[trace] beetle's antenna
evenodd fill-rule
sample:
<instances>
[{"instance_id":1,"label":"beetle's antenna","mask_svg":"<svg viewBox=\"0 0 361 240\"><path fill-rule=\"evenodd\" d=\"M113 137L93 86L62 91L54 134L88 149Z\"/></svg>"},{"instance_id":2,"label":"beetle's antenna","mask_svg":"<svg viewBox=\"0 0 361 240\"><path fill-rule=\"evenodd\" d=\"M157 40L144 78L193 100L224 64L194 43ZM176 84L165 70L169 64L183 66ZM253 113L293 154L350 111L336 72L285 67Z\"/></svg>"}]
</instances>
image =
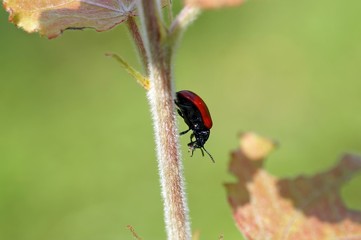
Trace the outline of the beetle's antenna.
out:
<instances>
[{"instance_id":1,"label":"beetle's antenna","mask_svg":"<svg viewBox=\"0 0 361 240\"><path fill-rule=\"evenodd\" d=\"M211 154L203 147L199 149L201 149L202 150L202 154L203 154L203 150L208 154L211 159L213 162L214 164L215 162Z\"/></svg>"},{"instance_id":2,"label":"beetle's antenna","mask_svg":"<svg viewBox=\"0 0 361 240\"><path fill-rule=\"evenodd\" d=\"M200 148L203 158L204 156L204 152L202 148Z\"/></svg>"},{"instance_id":3,"label":"beetle's antenna","mask_svg":"<svg viewBox=\"0 0 361 240\"><path fill-rule=\"evenodd\" d=\"M195 142L192 142L188 144L189 150L190 152L191 150L191 156L192 158L194 151L197 149L195 148L199 148L201 151L203 158L204 156L204 151L206 152L211 159L214 164L215 162L215 161L212 156L204 147L204 146L202 147L194 146Z\"/></svg>"}]
</instances>

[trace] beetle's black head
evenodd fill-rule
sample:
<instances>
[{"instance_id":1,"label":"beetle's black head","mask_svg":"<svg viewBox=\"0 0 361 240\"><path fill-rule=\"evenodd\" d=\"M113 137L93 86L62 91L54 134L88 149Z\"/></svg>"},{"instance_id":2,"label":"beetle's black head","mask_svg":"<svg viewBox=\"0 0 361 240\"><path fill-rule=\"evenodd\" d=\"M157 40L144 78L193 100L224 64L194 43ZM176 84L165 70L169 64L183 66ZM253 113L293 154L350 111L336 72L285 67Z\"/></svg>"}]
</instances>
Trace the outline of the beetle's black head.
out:
<instances>
[{"instance_id":1,"label":"beetle's black head","mask_svg":"<svg viewBox=\"0 0 361 240\"><path fill-rule=\"evenodd\" d=\"M210 130L198 130L193 132L196 140L194 146L196 148L202 148L208 139L210 134Z\"/></svg>"},{"instance_id":2,"label":"beetle's black head","mask_svg":"<svg viewBox=\"0 0 361 240\"><path fill-rule=\"evenodd\" d=\"M204 151L208 154L212 161L215 162L212 156L204 147L205 142L208 140L210 133L210 131L208 130L205 130L201 131L194 131L193 133L196 139L196 140L189 143L188 146L190 151L192 151L192 155L190 156L193 156L193 152L198 148L201 150L203 157L204 155Z\"/></svg>"}]
</instances>

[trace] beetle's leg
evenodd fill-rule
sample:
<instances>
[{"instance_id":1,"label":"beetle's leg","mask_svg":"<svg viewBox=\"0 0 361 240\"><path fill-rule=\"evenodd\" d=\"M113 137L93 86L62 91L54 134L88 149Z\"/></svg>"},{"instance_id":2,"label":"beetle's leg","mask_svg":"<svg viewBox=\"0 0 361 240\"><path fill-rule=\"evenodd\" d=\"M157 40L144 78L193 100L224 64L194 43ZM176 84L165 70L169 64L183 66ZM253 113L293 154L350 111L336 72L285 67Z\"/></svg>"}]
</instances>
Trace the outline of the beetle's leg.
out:
<instances>
[{"instance_id":1,"label":"beetle's leg","mask_svg":"<svg viewBox=\"0 0 361 240\"><path fill-rule=\"evenodd\" d=\"M188 151L191 151L191 157L192 157L195 150L195 146L194 146L196 142L194 142L190 141L192 142L188 143L188 149L189 147Z\"/></svg>"},{"instance_id":2,"label":"beetle's leg","mask_svg":"<svg viewBox=\"0 0 361 240\"><path fill-rule=\"evenodd\" d=\"M189 149L193 149L196 147L194 145L197 143L195 141L191 141L191 142L187 144Z\"/></svg>"},{"instance_id":3,"label":"beetle's leg","mask_svg":"<svg viewBox=\"0 0 361 240\"><path fill-rule=\"evenodd\" d=\"M178 108L177 110L178 114L183 118L184 118L183 114Z\"/></svg>"},{"instance_id":4,"label":"beetle's leg","mask_svg":"<svg viewBox=\"0 0 361 240\"><path fill-rule=\"evenodd\" d=\"M193 157L193 154L195 150L195 149L192 145L191 150L191 157Z\"/></svg>"},{"instance_id":5,"label":"beetle's leg","mask_svg":"<svg viewBox=\"0 0 361 240\"><path fill-rule=\"evenodd\" d=\"M191 157L193 157L193 154L195 149L193 145L188 149L191 150L192 150Z\"/></svg>"},{"instance_id":6,"label":"beetle's leg","mask_svg":"<svg viewBox=\"0 0 361 240\"><path fill-rule=\"evenodd\" d=\"M180 135L183 135L190 131L192 129L189 128L188 130L180 132Z\"/></svg>"},{"instance_id":7,"label":"beetle's leg","mask_svg":"<svg viewBox=\"0 0 361 240\"><path fill-rule=\"evenodd\" d=\"M193 132L190 136L190 141L193 142L192 138L193 139L194 138L194 134ZM189 130L190 130L190 129L189 128Z\"/></svg>"}]
</instances>

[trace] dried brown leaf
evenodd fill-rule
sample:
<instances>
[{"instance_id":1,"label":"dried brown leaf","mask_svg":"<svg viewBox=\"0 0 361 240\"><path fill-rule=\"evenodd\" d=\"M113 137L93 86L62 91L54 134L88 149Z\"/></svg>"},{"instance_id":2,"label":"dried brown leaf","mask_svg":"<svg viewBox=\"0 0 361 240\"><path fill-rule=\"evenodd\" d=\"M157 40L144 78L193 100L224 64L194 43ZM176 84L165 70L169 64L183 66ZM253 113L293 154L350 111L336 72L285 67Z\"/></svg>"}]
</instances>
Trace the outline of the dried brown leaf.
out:
<instances>
[{"instance_id":1,"label":"dried brown leaf","mask_svg":"<svg viewBox=\"0 0 361 240\"><path fill-rule=\"evenodd\" d=\"M237 177L238 182L225 184L228 194L228 199L236 223L241 232L249 239L315 240L344 239L361 239L361 212L348 209L343 202L339 194L342 185L361 170L361 158L353 155L347 154L330 170L311 176L301 176L291 179L279 179L271 175L262 168L264 159L273 148L273 142L251 133L242 135L240 149L233 152L229 167L231 172Z\"/></svg>"},{"instance_id":2,"label":"dried brown leaf","mask_svg":"<svg viewBox=\"0 0 361 240\"><path fill-rule=\"evenodd\" d=\"M50 38L54 38L61 34L65 29L73 29L92 28L98 31L104 31L110 29L126 20L130 16L136 15L136 0L4 0L4 8L10 13L9 21L29 32L37 32ZM163 6L165 6L167 1L163 0Z\"/></svg>"}]
</instances>

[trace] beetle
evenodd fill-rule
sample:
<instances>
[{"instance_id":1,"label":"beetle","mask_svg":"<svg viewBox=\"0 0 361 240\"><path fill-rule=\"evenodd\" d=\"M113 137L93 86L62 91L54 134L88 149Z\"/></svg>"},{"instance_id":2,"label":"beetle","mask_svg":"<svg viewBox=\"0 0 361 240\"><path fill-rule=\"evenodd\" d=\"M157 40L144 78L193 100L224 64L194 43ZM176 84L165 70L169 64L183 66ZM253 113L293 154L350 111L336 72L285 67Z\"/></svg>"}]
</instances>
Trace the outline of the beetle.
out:
<instances>
[{"instance_id":1,"label":"beetle","mask_svg":"<svg viewBox=\"0 0 361 240\"><path fill-rule=\"evenodd\" d=\"M190 136L190 143L188 143L188 147L192 152L191 156L193 156L195 149L199 148L204 156L203 150L207 153L213 162L215 162L212 156L204 147L204 145L208 139L210 134L210 129L212 128L213 124L211 116L207 106L203 100L195 93L191 91L187 90L177 91L176 94L175 103L178 108L177 109L178 114L183 118L185 123L188 125L189 129L184 131L179 134L183 135L187 133L192 129L192 133ZM192 139L195 138L195 140Z\"/></svg>"}]
</instances>

